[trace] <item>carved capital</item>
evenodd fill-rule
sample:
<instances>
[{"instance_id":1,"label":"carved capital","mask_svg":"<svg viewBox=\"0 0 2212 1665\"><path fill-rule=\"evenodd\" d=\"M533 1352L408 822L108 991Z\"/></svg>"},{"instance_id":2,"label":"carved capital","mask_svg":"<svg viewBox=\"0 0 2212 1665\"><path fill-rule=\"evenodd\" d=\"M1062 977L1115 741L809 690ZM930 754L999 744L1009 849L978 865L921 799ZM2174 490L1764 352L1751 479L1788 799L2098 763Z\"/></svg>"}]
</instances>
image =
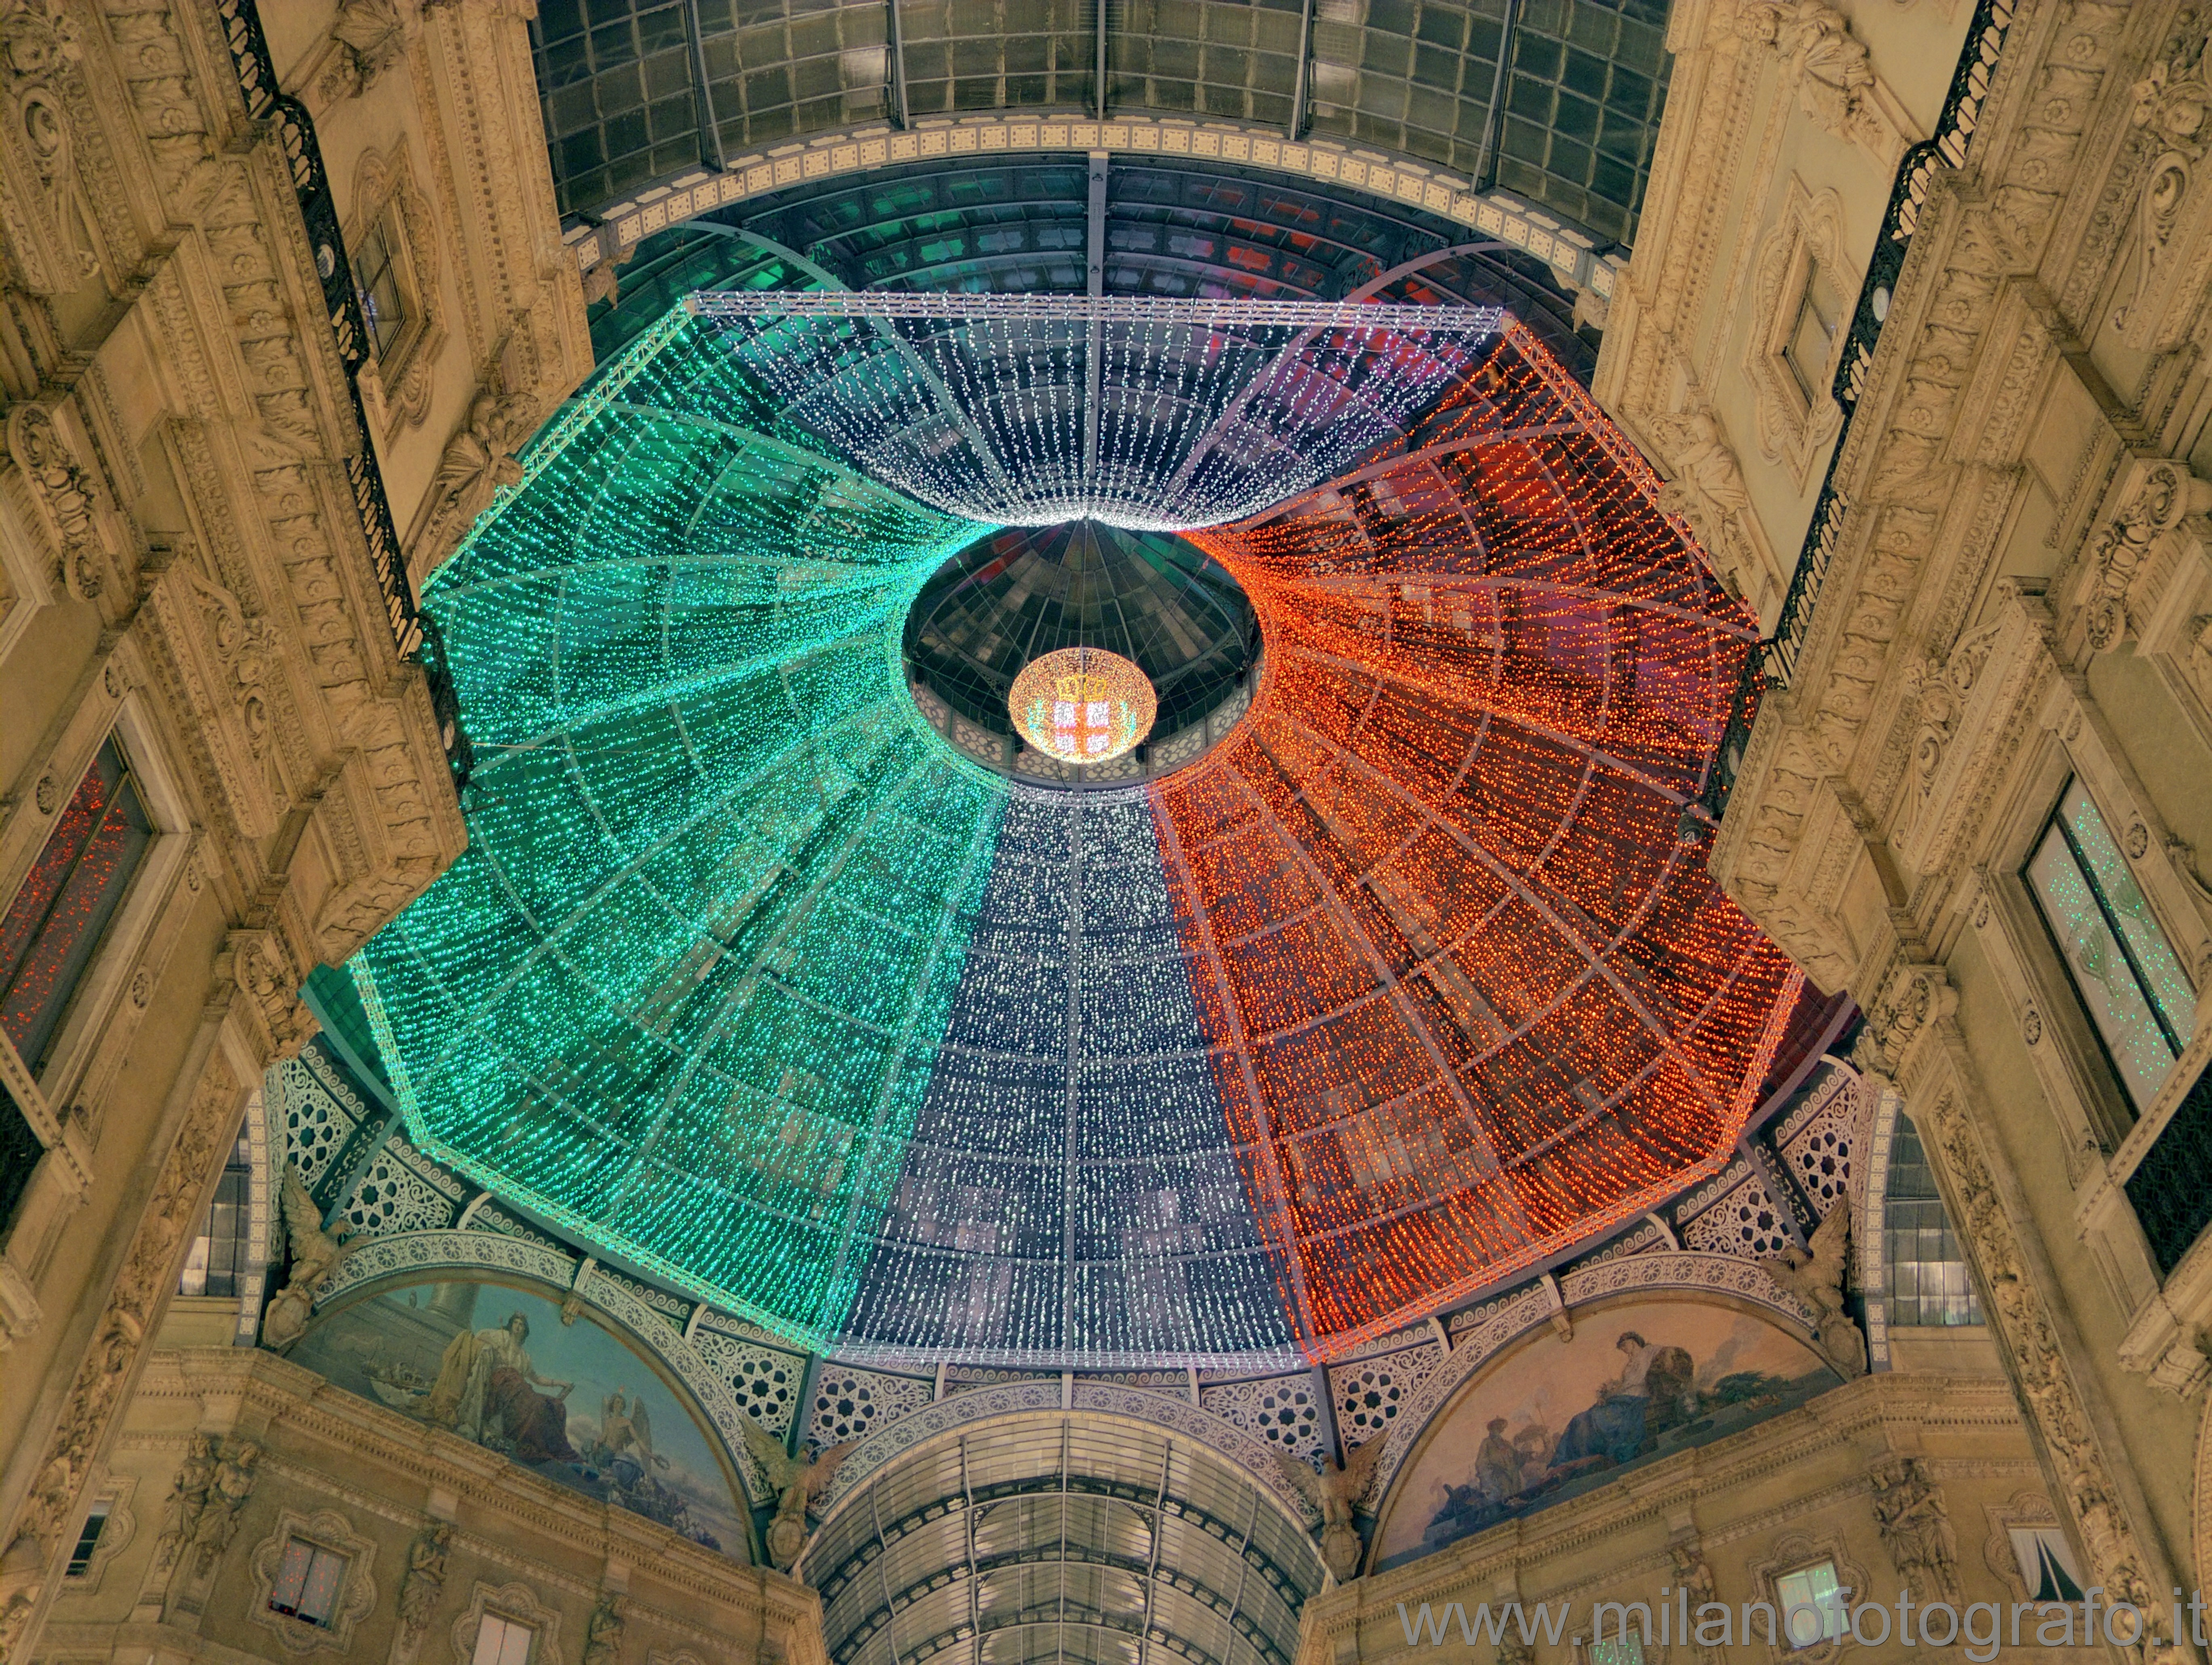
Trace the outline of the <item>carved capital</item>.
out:
<instances>
[{"instance_id":1,"label":"carved capital","mask_svg":"<svg viewBox=\"0 0 2212 1665\"><path fill-rule=\"evenodd\" d=\"M2202 538L2207 530L2203 518L2212 512L2212 482L2197 477L2184 460L2160 458L2134 462L2122 487L2120 504L2095 536L2090 547L2084 624L2089 646L2100 652L2110 651L2124 642L2130 626L2129 597L2137 581L2161 553L2161 545L2189 530Z\"/></svg>"},{"instance_id":2,"label":"carved capital","mask_svg":"<svg viewBox=\"0 0 2212 1665\"><path fill-rule=\"evenodd\" d=\"M230 978L249 999L248 1010L257 1017L272 1060L290 1057L318 1031L319 1024L297 996L303 979L277 933L265 929L234 929L228 933L223 953Z\"/></svg>"},{"instance_id":3,"label":"carved capital","mask_svg":"<svg viewBox=\"0 0 2212 1665\"><path fill-rule=\"evenodd\" d=\"M1853 1058L1863 1069L1894 1079L1899 1075L1905 1056L1930 1026L1955 1010L1959 995L1942 965L1905 960L1900 956L1888 969L1865 1007L1866 1019Z\"/></svg>"},{"instance_id":4,"label":"carved capital","mask_svg":"<svg viewBox=\"0 0 2212 1665\"><path fill-rule=\"evenodd\" d=\"M24 403L9 413L6 426L7 454L29 487L28 494L51 540L63 586L74 600L88 601L97 596L103 588L94 481L46 406Z\"/></svg>"}]
</instances>

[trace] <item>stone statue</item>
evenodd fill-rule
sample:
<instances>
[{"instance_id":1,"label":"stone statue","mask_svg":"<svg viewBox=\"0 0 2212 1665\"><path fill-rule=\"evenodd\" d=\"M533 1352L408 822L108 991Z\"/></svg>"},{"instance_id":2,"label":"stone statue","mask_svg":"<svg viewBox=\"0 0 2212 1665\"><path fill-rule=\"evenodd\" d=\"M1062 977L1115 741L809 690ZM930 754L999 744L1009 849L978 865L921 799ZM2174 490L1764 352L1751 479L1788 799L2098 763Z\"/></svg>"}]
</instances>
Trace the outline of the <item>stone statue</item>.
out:
<instances>
[{"instance_id":1,"label":"stone statue","mask_svg":"<svg viewBox=\"0 0 2212 1665\"><path fill-rule=\"evenodd\" d=\"M193 1541L215 1474L217 1459L217 1444L211 1436L198 1434L192 1436L165 1505L164 1525L158 1546L161 1560L173 1563L183 1546Z\"/></svg>"},{"instance_id":2,"label":"stone statue","mask_svg":"<svg viewBox=\"0 0 2212 1665\"><path fill-rule=\"evenodd\" d=\"M602 1599L589 1619L582 1656L582 1665L617 1665L624 1619L622 1597L610 1594Z\"/></svg>"},{"instance_id":3,"label":"stone statue","mask_svg":"<svg viewBox=\"0 0 2212 1665\"><path fill-rule=\"evenodd\" d=\"M1815 1331L1820 1350L1846 1381L1866 1374L1869 1367L1864 1337L1844 1310L1843 1284L1849 1235L1849 1206L1840 1202L1813 1234L1808 1251L1787 1247L1781 1256L1760 1262L1775 1285L1804 1303L1815 1313Z\"/></svg>"},{"instance_id":4,"label":"stone statue","mask_svg":"<svg viewBox=\"0 0 2212 1665\"><path fill-rule=\"evenodd\" d=\"M1671 1544L1668 1550L1674 1586L1687 1593L1687 1612L1693 1616L1702 1606L1717 1601L1716 1579L1698 1543L1693 1538ZM1724 1658L1721 1648L1699 1645L1697 1651L1700 1660L1714 1665Z\"/></svg>"},{"instance_id":5,"label":"stone statue","mask_svg":"<svg viewBox=\"0 0 2212 1665\"><path fill-rule=\"evenodd\" d=\"M747 1413L741 1424L748 1450L767 1471L769 1480L778 1493L778 1511L767 1532L767 1544L771 1561L778 1571L788 1572L804 1551L808 1534L807 1517L811 1499L827 1488L837 1468L859 1442L846 1441L815 1452L810 1458L793 1457Z\"/></svg>"},{"instance_id":6,"label":"stone statue","mask_svg":"<svg viewBox=\"0 0 2212 1665\"><path fill-rule=\"evenodd\" d=\"M262 1329L263 1344L279 1351L289 1347L304 1333L314 1299L352 1246L323 1229L320 1215L295 1166L287 1165L281 1192L282 1208L289 1245L290 1269L288 1282L274 1297L264 1316Z\"/></svg>"},{"instance_id":7,"label":"stone statue","mask_svg":"<svg viewBox=\"0 0 2212 1665\"><path fill-rule=\"evenodd\" d=\"M424 1528L410 1546L408 1565L398 1595L398 1629L392 1652L392 1665L410 1665L417 1656L444 1586L453 1528L450 1523L434 1520Z\"/></svg>"},{"instance_id":8,"label":"stone statue","mask_svg":"<svg viewBox=\"0 0 2212 1665\"><path fill-rule=\"evenodd\" d=\"M240 1517L253 1490L261 1450L256 1442L242 1441L228 1445L217 1463L192 1535L198 1554L194 1575L204 1577L235 1535Z\"/></svg>"},{"instance_id":9,"label":"stone statue","mask_svg":"<svg viewBox=\"0 0 2212 1665\"><path fill-rule=\"evenodd\" d=\"M1940 1491L1920 1458L1893 1455L1875 1462L1869 1470L1872 1508L1885 1546L1899 1573L1923 1601L1958 1601L1959 1596L1956 1572L1957 1540Z\"/></svg>"},{"instance_id":10,"label":"stone statue","mask_svg":"<svg viewBox=\"0 0 2212 1665\"><path fill-rule=\"evenodd\" d=\"M1319 1472L1278 1450L1274 1455L1281 1471L1322 1512L1321 1550L1324 1565L1340 1585L1357 1578L1364 1548L1353 1518L1354 1502L1364 1491L1386 1442L1378 1437L1349 1452L1342 1463L1327 1463Z\"/></svg>"}]
</instances>

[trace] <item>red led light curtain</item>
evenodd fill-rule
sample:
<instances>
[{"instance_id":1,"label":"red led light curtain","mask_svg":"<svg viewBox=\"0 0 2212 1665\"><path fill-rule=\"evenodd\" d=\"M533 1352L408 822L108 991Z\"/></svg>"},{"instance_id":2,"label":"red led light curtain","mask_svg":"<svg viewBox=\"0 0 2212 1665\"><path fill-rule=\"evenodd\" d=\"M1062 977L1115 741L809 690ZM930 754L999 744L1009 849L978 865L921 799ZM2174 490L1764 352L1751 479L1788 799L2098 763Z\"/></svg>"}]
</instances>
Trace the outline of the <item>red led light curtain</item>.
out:
<instances>
[{"instance_id":1,"label":"red led light curtain","mask_svg":"<svg viewBox=\"0 0 2212 1665\"><path fill-rule=\"evenodd\" d=\"M1745 1123L1802 979L1706 873L1709 829L1689 809L1704 784L1752 621L1651 499L1650 474L1583 394L1518 327L1395 458L1352 473L1244 523L1190 535L1243 584L1264 624L1268 671L1244 728L1200 765L1154 788L1155 813L1198 1003L1245 1180L1301 1340L1326 1352L1392 1326L1645 1208L1725 1159Z\"/></svg>"}]
</instances>

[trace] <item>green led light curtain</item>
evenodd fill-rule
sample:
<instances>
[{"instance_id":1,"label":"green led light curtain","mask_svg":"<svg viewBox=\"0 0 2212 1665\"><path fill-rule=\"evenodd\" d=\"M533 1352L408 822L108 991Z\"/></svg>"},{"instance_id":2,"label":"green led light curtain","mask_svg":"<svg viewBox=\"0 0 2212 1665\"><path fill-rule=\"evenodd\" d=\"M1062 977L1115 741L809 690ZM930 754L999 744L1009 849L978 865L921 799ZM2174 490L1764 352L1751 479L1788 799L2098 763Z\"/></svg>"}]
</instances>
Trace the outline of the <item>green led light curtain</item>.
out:
<instances>
[{"instance_id":1,"label":"green led light curtain","mask_svg":"<svg viewBox=\"0 0 2212 1665\"><path fill-rule=\"evenodd\" d=\"M919 506L821 455L680 312L608 370L526 457L526 483L428 585L425 603L442 627L479 754L467 854L354 965L415 1139L483 1183L785 1331L828 1332L846 1312L891 1184L944 1025L1000 816L1004 789L954 762L915 716L894 657L899 622L922 578L983 528Z\"/></svg>"}]
</instances>

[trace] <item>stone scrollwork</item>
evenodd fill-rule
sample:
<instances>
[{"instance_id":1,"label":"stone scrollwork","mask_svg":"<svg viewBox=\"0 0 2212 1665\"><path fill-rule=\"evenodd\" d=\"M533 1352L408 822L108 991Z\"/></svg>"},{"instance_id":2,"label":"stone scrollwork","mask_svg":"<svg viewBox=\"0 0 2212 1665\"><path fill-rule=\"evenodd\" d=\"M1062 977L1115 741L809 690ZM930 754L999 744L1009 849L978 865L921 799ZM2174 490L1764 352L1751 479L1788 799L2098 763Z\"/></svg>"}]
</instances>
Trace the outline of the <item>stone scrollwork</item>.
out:
<instances>
[{"instance_id":1,"label":"stone scrollwork","mask_svg":"<svg viewBox=\"0 0 2212 1665\"><path fill-rule=\"evenodd\" d=\"M229 933L225 952L231 977L249 1001L249 1014L258 1018L266 1033L269 1055L275 1059L290 1058L316 1033L319 1025L295 995L304 978L293 966L283 940L276 932L264 929L236 929Z\"/></svg>"},{"instance_id":2,"label":"stone scrollwork","mask_svg":"<svg viewBox=\"0 0 2212 1665\"><path fill-rule=\"evenodd\" d=\"M2150 1564L2074 1380L2059 1338L1984 1153L1982 1137L1972 1123L1963 1091L1953 1085L1942 1091L1924 1126L1932 1126L1933 1147L1960 1202L1958 1225L1990 1292L1990 1318L2009 1346L2019 1392L2041 1432L2059 1486L2078 1524L2089 1578L2105 1586L2111 1601L2132 1603L2148 1615L2143 1641L2132 1651L2148 1665L2161 1665L2191 1656L2170 1633L2161 1599L2164 1570Z\"/></svg>"},{"instance_id":3,"label":"stone scrollwork","mask_svg":"<svg viewBox=\"0 0 2212 1665\"><path fill-rule=\"evenodd\" d=\"M43 406L24 403L9 414L6 427L7 453L31 487L29 494L52 541L63 588L73 600L90 601L104 588L100 558L94 490L91 475L80 464L50 411Z\"/></svg>"},{"instance_id":4,"label":"stone scrollwork","mask_svg":"<svg viewBox=\"0 0 2212 1665\"><path fill-rule=\"evenodd\" d=\"M2206 536L2205 517L2212 512L2212 483L2196 475L2185 462L2168 458L2134 463L2118 509L2094 539L2088 554L2084 624L2088 645L2100 653L2113 651L2125 640L2130 627L2130 596L2140 578L2153 569L2191 530L2202 540Z\"/></svg>"},{"instance_id":5,"label":"stone scrollwork","mask_svg":"<svg viewBox=\"0 0 2212 1665\"><path fill-rule=\"evenodd\" d=\"M483 387L477 393L459 428L448 441L408 542L411 562L425 572L442 560L501 487L521 479L521 471L514 454L529 436L535 423L535 408L529 399Z\"/></svg>"},{"instance_id":6,"label":"stone scrollwork","mask_svg":"<svg viewBox=\"0 0 2212 1665\"><path fill-rule=\"evenodd\" d=\"M2192 297L2201 293L2212 257L2212 238L2205 234L2203 206L2185 212L2212 136L2212 33L2198 14L2185 10L2182 31L2132 88L2131 125L2141 130L2154 150L2142 189L2136 217L2136 282L2133 294L2112 319L2130 345L2143 348L2171 346L2168 313L2190 311Z\"/></svg>"},{"instance_id":7,"label":"stone scrollwork","mask_svg":"<svg viewBox=\"0 0 2212 1665\"><path fill-rule=\"evenodd\" d=\"M342 0L328 30L334 49L316 88L325 105L361 96L404 57L415 27L414 6L404 9L395 0Z\"/></svg>"},{"instance_id":8,"label":"stone scrollwork","mask_svg":"<svg viewBox=\"0 0 2212 1665\"><path fill-rule=\"evenodd\" d=\"M1773 49L1782 58L1804 112L1826 132L1863 148L1879 166L1893 171L1908 140L1894 100L1883 88L1873 67L1868 48L1851 32L1846 15L1821 0L1751 0L1736 12L1736 30L1743 39Z\"/></svg>"}]
</instances>

